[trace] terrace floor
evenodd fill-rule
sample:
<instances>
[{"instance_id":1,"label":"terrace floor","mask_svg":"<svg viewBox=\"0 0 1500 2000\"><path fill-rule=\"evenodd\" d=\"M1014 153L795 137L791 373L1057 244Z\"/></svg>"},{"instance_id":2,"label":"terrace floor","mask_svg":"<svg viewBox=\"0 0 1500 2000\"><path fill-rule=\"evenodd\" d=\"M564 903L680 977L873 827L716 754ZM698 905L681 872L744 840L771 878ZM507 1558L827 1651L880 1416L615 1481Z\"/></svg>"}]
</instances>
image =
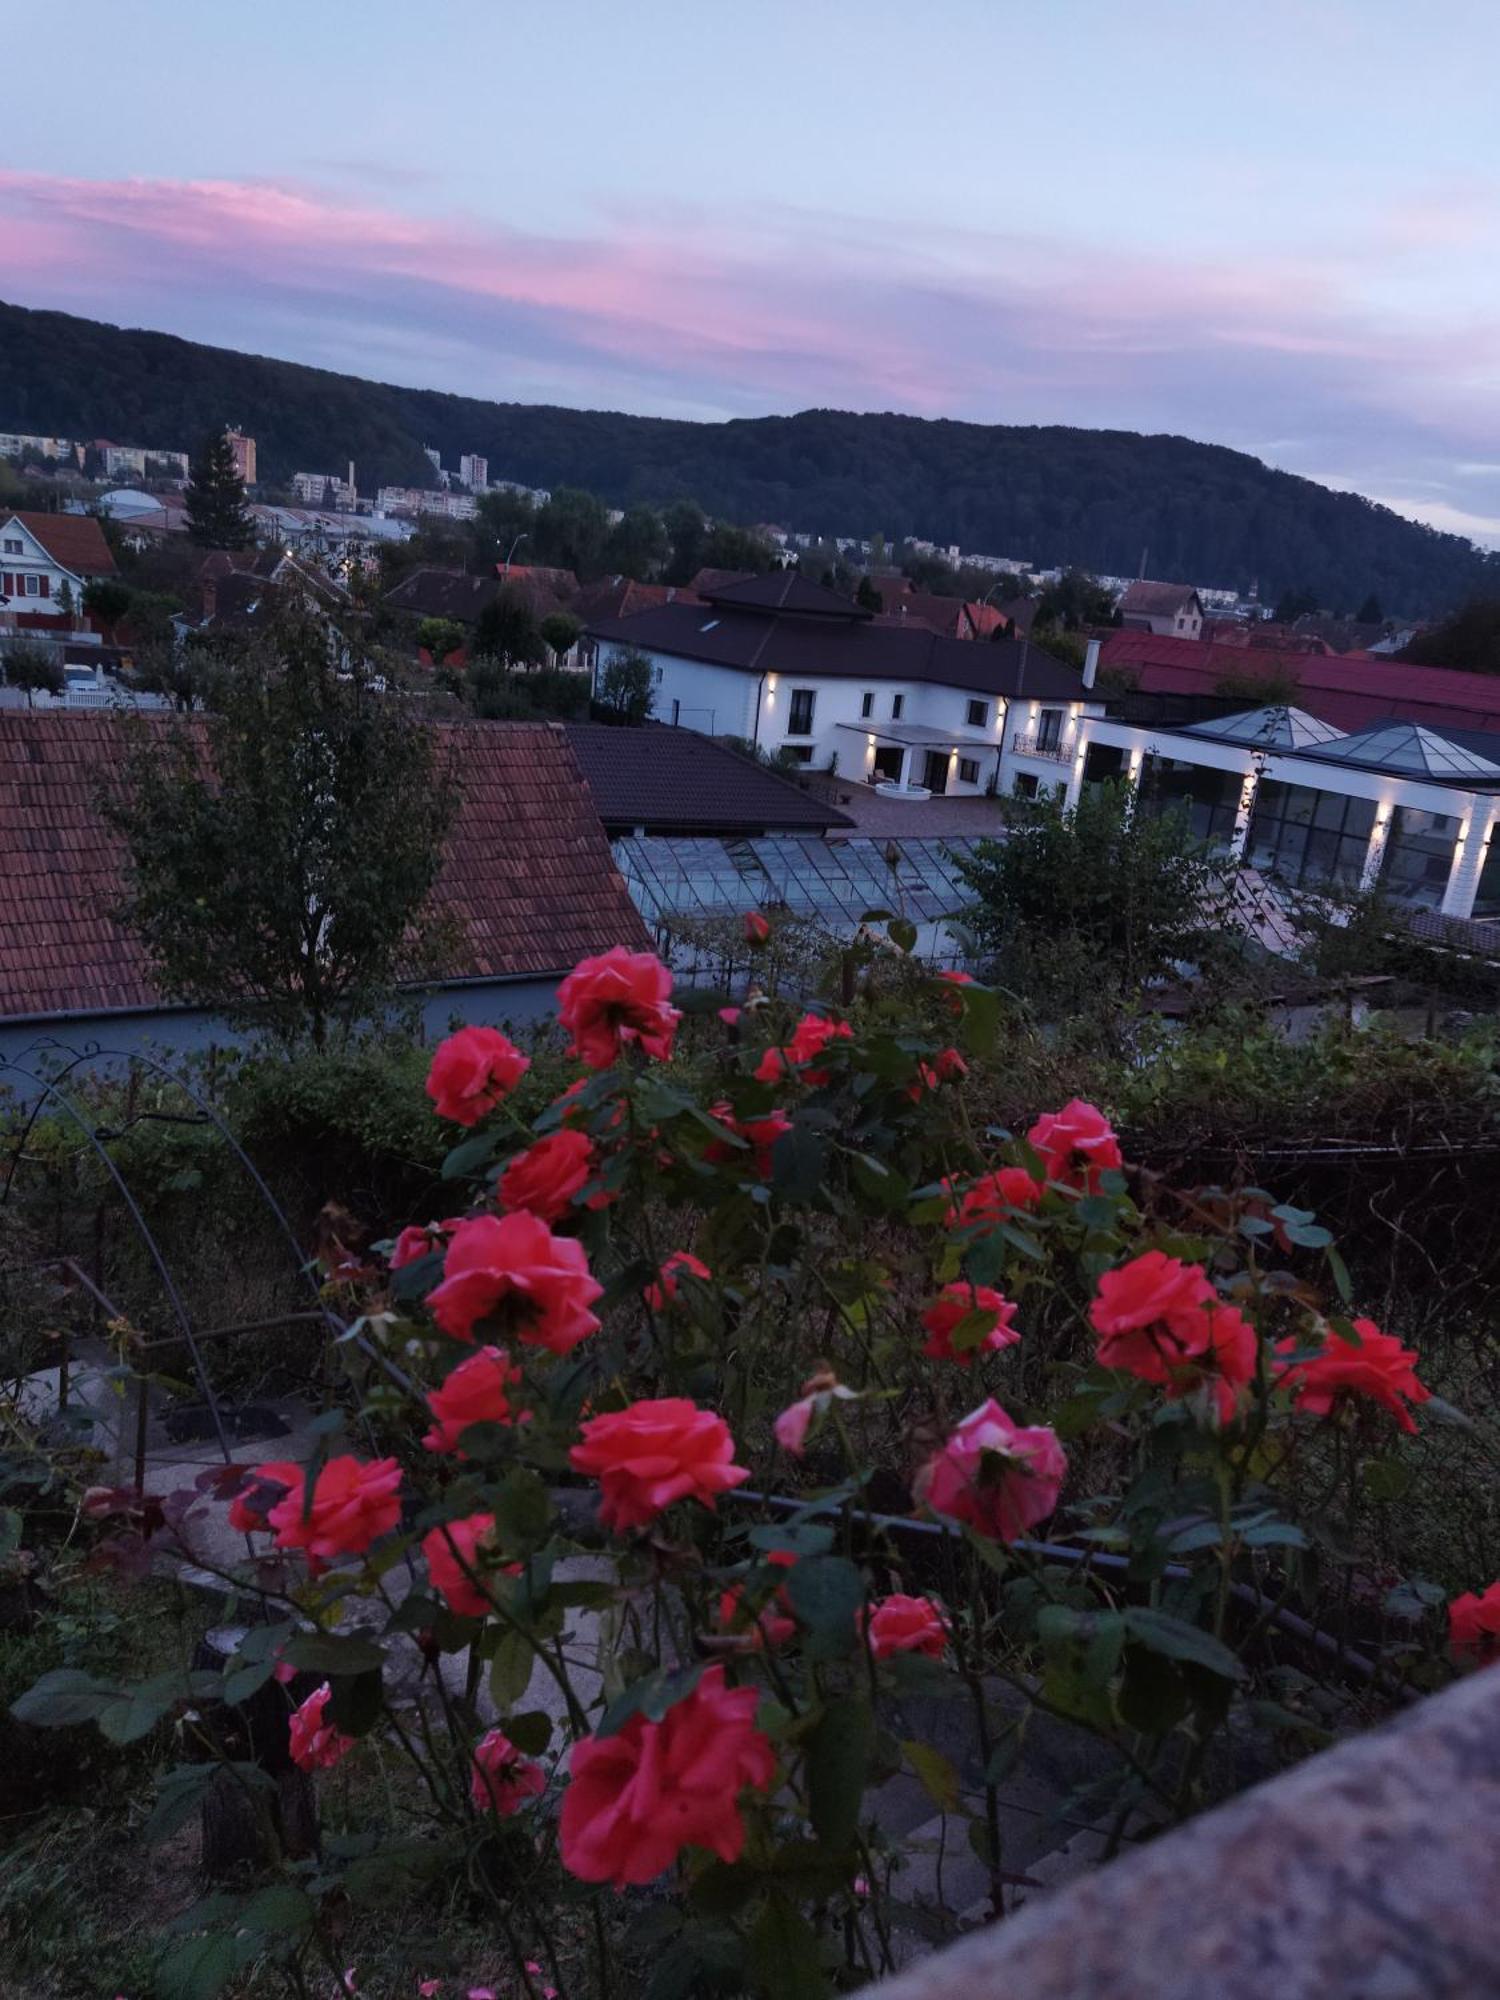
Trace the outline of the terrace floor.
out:
<instances>
[{"instance_id":1,"label":"terrace floor","mask_svg":"<svg viewBox=\"0 0 1500 2000\"><path fill-rule=\"evenodd\" d=\"M836 842L841 838L889 837L923 839L1004 833L1004 820L996 800L985 796L936 796L923 801L906 801L881 797L874 788L857 782L836 780L826 795L857 824L851 829L830 829L829 839Z\"/></svg>"}]
</instances>

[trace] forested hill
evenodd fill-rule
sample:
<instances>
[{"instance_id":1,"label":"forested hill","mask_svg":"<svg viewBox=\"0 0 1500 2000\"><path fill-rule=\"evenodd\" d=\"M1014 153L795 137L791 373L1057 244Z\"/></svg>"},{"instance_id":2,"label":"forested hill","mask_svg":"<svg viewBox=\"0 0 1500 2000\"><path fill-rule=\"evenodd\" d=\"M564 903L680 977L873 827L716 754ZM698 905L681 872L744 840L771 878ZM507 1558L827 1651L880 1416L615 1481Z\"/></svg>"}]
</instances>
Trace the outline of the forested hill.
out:
<instances>
[{"instance_id":1,"label":"forested hill","mask_svg":"<svg viewBox=\"0 0 1500 2000\"><path fill-rule=\"evenodd\" d=\"M1305 585L1330 609L1350 609L1374 591L1390 612L1433 614L1500 580L1500 557L1483 557L1465 540L1422 527L1368 501L1271 469L1246 454L1174 437L1056 427L1002 426L829 411L711 424L508 403L403 388L64 315L0 304L0 429L191 449L208 429L232 423L257 437L261 478L281 481L295 470L338 471L353 458L361 488L428 480L423 444L439 447L448 466L465 450L486 454L492 476L540 486L582 485L616 505L693 498L711 512L741 523L769 522L832 534L920 535L970 551L1135 575L1145 550L1148 575L1243 588L1258 579L1263 598Z\"/></svg>"}]
</instances>

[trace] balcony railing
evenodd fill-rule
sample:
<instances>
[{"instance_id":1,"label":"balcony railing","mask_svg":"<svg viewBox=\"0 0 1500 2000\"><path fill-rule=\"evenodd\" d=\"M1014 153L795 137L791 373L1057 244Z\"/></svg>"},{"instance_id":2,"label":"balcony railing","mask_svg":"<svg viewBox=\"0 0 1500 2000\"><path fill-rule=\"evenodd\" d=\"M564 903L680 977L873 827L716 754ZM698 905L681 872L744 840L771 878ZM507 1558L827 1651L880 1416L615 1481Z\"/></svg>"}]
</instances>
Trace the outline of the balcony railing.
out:
<instances>
[{"instance_id":1,"label":"balcony railing","mask_svg":"<svg viewBox=\"0 0 1500 2000\"><path fill-rule=\"evenodd\" d=\"M1069 763L1073 753L1071 741L1060 739L1043 740L1038 732L1013 734L1012 749L1016 752L1059 763Z\"/></svg>"}]
</instances>

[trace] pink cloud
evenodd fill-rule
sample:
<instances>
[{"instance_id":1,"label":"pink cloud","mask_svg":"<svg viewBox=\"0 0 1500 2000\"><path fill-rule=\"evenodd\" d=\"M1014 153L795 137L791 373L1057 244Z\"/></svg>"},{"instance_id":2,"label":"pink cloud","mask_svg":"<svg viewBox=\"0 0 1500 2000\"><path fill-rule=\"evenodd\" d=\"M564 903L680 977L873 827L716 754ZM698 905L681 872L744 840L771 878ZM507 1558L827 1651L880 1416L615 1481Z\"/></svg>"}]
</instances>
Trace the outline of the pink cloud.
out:
<instances>
[{"instance_id":1,"label":"pink cloud","mask_svg":"<svg viewBox=\"0 0 1500 2000\"><path fill-rule=\"evenodd\" d=\"M933 226L914 236L866 221L770 208L747 218L617 212L589 234L550 237L491 220L427 215L298 183L63 179L0 170L0 280L8 297L149 324L358 372L377 365L401 379L474 393L710 416L825 404L1015 421L1109 424L1241 441L1278 437L1282 464L1344 462L1385 491L1406 490L1459 459L1500 458L1496 326L1400 320L1361 301L1354 256L1268 260L1184 258Z\"/></svg>"}]
</instances>

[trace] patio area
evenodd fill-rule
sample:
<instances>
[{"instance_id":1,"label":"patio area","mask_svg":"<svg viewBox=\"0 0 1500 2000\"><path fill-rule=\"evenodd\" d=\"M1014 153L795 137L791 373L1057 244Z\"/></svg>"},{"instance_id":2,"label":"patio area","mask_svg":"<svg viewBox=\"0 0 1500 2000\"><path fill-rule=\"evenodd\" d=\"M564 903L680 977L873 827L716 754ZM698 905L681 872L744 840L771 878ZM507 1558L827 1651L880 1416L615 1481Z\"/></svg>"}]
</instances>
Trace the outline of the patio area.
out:
<instances>
[{"instance_id":1,"label":"patio area","mask_svg":"<svg viewBox=\"0 0 1500 2000\"><path fill-rule=\"evenodd\" d=\"M954 836L1004 835L1003 815L996 800L983 795L935 796L925 800L902 800L882 796L871 786L850 780L837 780L828 788L827 797L857 823L852 830L830 832L830 840L893 836L900 838L933 839Z\"/></svg>"}]
</instances>

